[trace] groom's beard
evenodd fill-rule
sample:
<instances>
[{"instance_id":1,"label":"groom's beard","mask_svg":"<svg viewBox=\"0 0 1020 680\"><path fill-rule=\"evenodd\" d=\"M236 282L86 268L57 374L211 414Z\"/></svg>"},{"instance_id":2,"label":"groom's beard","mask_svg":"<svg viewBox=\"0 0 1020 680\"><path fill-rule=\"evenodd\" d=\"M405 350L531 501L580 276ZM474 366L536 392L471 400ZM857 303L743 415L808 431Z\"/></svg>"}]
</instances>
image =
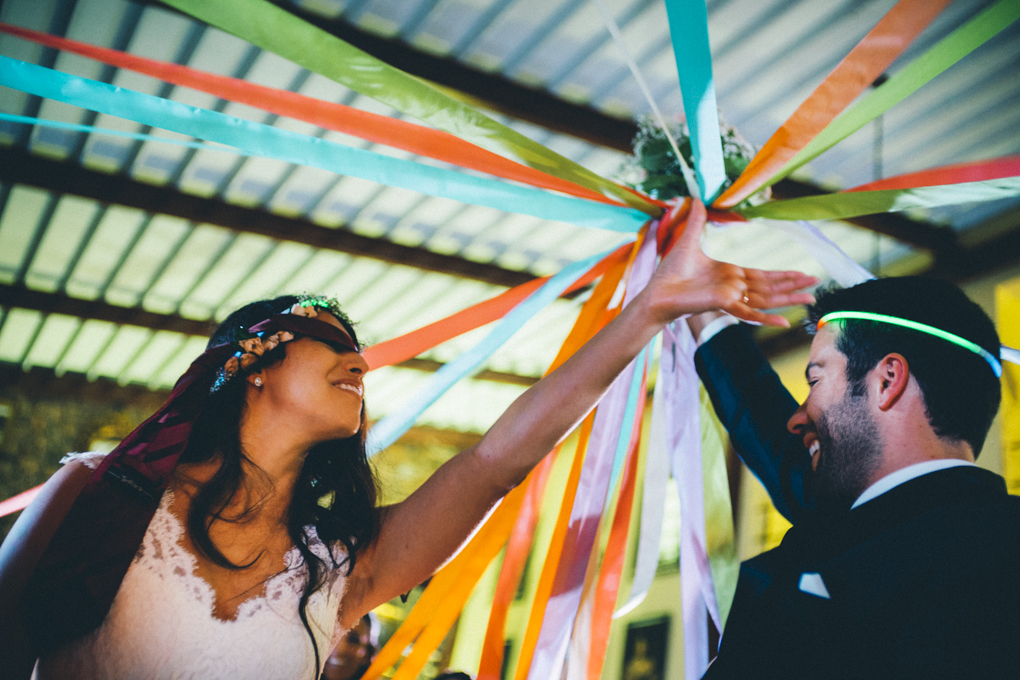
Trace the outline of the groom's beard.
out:
<instances>
[{"instance_id":1,"label":"groom's beard","mask_svg":"<svg viewBox=\"0 0 1020 680\"><path fill-rule=\"evenodd\" d=\"M820 447L818 464L812 476L812 484L815 507L826 512L848 510L859 496L869 487L872 473L879 467L881 453L881 438L874 420L867 407L867 396L853 397L849 386L844 398L824 411L816 423Z\"/></svg>"}]
</instances>

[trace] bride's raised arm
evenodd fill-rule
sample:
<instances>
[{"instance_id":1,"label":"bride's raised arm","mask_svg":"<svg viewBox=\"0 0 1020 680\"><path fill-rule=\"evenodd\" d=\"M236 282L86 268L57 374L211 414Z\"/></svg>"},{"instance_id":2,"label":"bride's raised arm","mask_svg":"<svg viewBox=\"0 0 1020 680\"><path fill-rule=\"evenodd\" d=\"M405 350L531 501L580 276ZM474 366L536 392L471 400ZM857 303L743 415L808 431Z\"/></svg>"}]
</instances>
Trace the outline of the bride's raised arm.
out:
<instances>
[{"instance_id":1,"label":"bride's raised arm","mask_svg":"<svg viewBox=\"0 0 1020 680\"><path fill-rule=\"evenodd\" d=\"M693 205L685 232L661 262L646 288L610 323L558 369L525 392L506 410L479 443L451 459L406 500L384 509L378 537L359 558L348 582L341 620L348 627L367 611L424 581L455 552L491 508L511 488L522 481L530 470L590 412L617 376L666 324L683 315L721 309L751 322L786 325L785 319L758 311L811 301L811 295L797 292L815 280L797 272L769 272L743 268L709 259L699 248L705 220L705 208L699 203Z\"/></svg>"}]
</instances>

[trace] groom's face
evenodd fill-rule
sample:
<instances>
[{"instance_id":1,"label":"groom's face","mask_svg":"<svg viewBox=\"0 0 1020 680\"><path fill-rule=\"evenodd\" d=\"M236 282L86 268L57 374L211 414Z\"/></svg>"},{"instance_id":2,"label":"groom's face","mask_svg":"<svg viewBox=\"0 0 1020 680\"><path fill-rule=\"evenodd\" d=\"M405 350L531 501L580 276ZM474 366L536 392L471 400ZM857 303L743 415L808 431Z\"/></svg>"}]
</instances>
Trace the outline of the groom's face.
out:
<instances>
[{"instance_id":1,"label":"groom's face","mask_svg":"<svg viewBox=\"0 0 1020 680\"><path fill-rule=\"evenodd\" d=\"M836 346L838 329L829 324L816 333L805 374L810 390L807 398L788 423L788 430L802 437L811 459L811 485L816 506L832 509L847 509L867 487L881 455L881 439L871 411L868 393L855 397L846 378L847 359Z\"/></svg>"}]
</instances>

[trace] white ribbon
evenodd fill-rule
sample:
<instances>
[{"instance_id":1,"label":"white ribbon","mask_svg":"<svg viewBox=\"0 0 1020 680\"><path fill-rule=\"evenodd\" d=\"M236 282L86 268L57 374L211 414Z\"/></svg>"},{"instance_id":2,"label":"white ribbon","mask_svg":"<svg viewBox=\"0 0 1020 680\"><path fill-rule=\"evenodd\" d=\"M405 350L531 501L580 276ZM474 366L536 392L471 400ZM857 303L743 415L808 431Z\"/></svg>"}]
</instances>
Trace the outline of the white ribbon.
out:
<instances>
[{"instance_id":1,"label":"white ribbon","mask_svg":"<svg viewBox=\"0 0 1020 680\"><path fill-rule=\"evenodd\" d=\"M658 389L663 389L664 419L667 426L666 440L681 506L680 553L682 606L684 626L685 676L688 680L700 678L707 670L709 650L707 616L711 616L717 628L722 629L706 545L703 474L702 470L699 381L694 365L695 340L685 322L668 325L664 332Z\"/></svg>"},{"instance_id":2,"label":"white ribbon","mask_svg":"<svg viewBox=\"0 0 1020 680\"><path fill-rule=\"evenodd\" d=\"M657 123L669 142L681 167L681 172L690 195L698 196L699 186L690 167L679 150L677 143L653 97L636 61L628 48L620 30L603 0L593 0L603 20L607 29L619 48L629 69L634 77L643 95L650 106Z\"/></svg>"},{"instance_id":3,"label":"white ribbon","mask_svg":"<svg viewBox=\"0 0 1020 680\"><path fill-rule=\"evenodd\" d=\"M874 275L851 258L834 242L823 234L819 229L809 222L801 220L796 222L774 221L771 225L787 234L796 241L821 265L828 275L842 287L847 288L875 278Z\"/></svg>"},{"instance_id":4,"label":"white ribbon","mask_svg":"<svg viewBox=\"0 0 1020 680\"><path fill-rule=\"evenodd\" d=\"M659 375L653 397L649 438L646 455L639 537L635 570L628 601L614 614L613 619L622 617L638 606L646 597L658 569L661 535L669 477L670 460L667 448L664 398L665 390L659 387L664 384L662 375L663 365L660 361Z\"/></svg>"}]
</instances>

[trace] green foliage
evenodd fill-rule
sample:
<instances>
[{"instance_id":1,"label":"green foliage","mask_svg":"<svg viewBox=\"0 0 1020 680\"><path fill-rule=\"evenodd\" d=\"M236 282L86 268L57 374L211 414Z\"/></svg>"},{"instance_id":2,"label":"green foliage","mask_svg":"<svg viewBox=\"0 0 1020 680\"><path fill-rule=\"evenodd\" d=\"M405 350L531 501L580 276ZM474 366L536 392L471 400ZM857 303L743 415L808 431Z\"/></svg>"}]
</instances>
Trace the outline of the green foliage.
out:
<instances>
[{"instance_id":1,"label":"green foliage","mask_svg":"<svg viewBox=\"0 0 1020 680\"><path fill-rule=\"evenodd\" d=\"M682 168L665 133L652 118L647 117L640 122L638 133L634 141L634 157L627 162L618 174L624 183L656 199L665 200L690 195L683 175ZM736 129L720 121L725 173L727 178L724 188L730 185L745 169L754 155L755 149L740 136ZM675 125L671 131L681 154L689 167L694 168L692 147L686 123Z\"/></svg>"}]
</instances>

